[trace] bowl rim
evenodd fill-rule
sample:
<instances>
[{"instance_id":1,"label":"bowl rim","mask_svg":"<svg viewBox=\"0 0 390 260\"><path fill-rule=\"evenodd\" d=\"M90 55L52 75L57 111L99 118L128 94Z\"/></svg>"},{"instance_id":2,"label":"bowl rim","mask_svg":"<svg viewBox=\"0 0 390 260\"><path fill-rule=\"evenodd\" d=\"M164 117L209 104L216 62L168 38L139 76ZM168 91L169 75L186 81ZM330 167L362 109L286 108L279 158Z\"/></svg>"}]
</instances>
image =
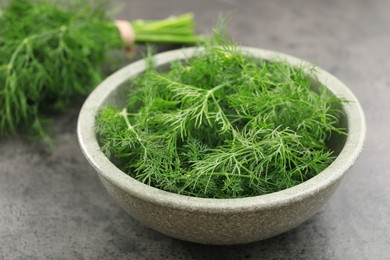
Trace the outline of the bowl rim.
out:
<instances>
[{"instance_id":1,"label":"bowl rim","mask_svg":"<svg viewBox=\"0 0 390 260\"><path fill-rule=\"evenodd\" d=\"M240 47L243 52L257 58L268 60L281 59L294 66L314 67L319 81L338 97L344 97L350 102L343 104L349 130L345 144L340 153L336 158L325 170L308 180L293 187L276 192L263 195L240 198L232 198L224 199L192 197L161 190L138 181L120 170L102 152L98 143L95 132L95 119L99 109L109 95L119 86L123 83L143 72L147 65L144 59L132 63L117 71L100 83L88 97L82 107L78 118L77 129L78 140L82 151L89 162L101 177L133 196L145 201L190 212L199 211L206 211L210 213L226 213L239 212L250 210L252 211L287 205L293 201L299 201L320 192L329 186L338 182L355 162L363 148L366 131L365 117L359 101L346 85L328 72L301 59L283 53L251 47ZM160 53L154 56L155 66L160 66L176 60L191 57L202 50L197 47L192 47Z\"/></svg>"}]
</instances>

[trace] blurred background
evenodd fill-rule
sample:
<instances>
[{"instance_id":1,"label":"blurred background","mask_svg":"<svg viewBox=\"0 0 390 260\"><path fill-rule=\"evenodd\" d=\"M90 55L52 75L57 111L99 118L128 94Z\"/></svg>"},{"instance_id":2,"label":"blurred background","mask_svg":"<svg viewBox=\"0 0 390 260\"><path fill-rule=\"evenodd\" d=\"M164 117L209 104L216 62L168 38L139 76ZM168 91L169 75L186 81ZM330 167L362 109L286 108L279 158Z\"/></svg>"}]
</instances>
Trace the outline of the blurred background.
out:
<instances>
[{"instance_id":1,"label":"blurred background","mask_svg":"<svg viewBox=\"0 0 390 260\"><path fill-rule=\"evenodd\" d=\"M16 137L0 140L0 259L235 259L388 259L390 252L390 172L389 167L390 123L390 0L348 0L344 1L328 0L277 0L273 1L257 0L200 0L196 1L182 0L155 1L151 0L115 0L111 2L117 18L130 20L141 19L159 19L188 12L194 12L198 33L210 35L220 15L230 14L229 33L239 44L282 52L307 60L334 74L351 89L361 103L366 115L368 132L365 148L358 161L348 174L332 199L313 217L295 229L273 238L253 244L222 247L193 244L170 238L142 226L122 210L108 195L80 151L76 136L76 121L82 102L76 103L69 113L61 114L53 125L55 149L49 150L25 139ZM125 59L121 51L113 53L109 60L114 61L106 70L110 72L140 57L140 52L146 48L139 45L137 56ZM178 47L161 44L156 51L166 50Z\"/></svg>"}]
</instances>

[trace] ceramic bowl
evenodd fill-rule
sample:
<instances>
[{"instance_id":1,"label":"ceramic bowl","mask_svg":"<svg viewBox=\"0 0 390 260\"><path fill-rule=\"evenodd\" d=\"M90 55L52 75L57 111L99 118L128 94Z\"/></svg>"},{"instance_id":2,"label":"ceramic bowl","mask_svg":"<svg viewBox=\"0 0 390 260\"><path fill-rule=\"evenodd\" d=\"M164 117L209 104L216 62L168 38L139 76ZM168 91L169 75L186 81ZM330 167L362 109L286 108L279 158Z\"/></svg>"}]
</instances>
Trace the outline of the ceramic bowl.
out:
<instances>
[{"instance_id":1,"label":"ceramic bowl","mask_svg":"<svg viewBox=\"0 0 390 260\"><path fill-rule=\"evenodd\" d=\"M174 238L200 243L221 245L247 243L264 239L280 234L297 226L313 215L331 196L335 191L342 178L354 163L362 149L365 135L365 124L364 115L358 101L351 91L341 82L333 76L320 68L316 68L319 82L326 86L335 96L345 98L351 102L342 105L343 115L340 121L341 125L347 128L347 136L334 135L329 144L338 156L333 163L316 176L301 184L281 191L265 195L244 198L230 199L221 199L199 198L175 194L149 186L138 181L123 172L112 163L101 151L95 132L95 119L100 108L108 103L120 106L124 104L130 84L128 80L143 72L146 67L145 61L141 60L133 63L118 71L104 81L92 92L83 105L79 116L77 129L80 146L87 159L95 169L100 179L110 195L119 203L124 210L144 225ZM306 61L283 54L265 50L245 47L242 52L258 58L267 60L282 59L294 66L309 65ZM162 53L155 56L155 65L159 67L167 67L172 61L193 56L198 52L194 47Z\"/></svg>"}]
</instances>

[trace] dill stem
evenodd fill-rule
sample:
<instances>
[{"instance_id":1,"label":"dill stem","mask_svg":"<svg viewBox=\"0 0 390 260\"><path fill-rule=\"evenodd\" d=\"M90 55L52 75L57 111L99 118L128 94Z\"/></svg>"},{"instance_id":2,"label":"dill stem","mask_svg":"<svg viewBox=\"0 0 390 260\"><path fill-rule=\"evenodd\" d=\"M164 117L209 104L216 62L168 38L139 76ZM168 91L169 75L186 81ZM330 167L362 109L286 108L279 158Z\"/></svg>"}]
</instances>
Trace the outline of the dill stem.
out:
<instances>
[{"instance_id":1,"label":"dill stem","mask_svg":"<svg viewBox=\"0 0 390 260\"><path fill-rule=\"evenodd\" d=\"M122 116L128 128L135 136L139 144L140 144L144 151L144 160L146 160L147 156L147 149L142 140L139 136L137 132L131 124L128 118L127 109L125 108L119 113L121 117Z\"/></svg>"},{"instance_id":2,"label":"dill stem","mask_svg":"<svg viewBox=\"0 0 390 260\"><path fill-rule=\"evenodd\" d=\"M226 82L224 83L219 85L214 87L215 88L213 88L209 90L208 91L208 95L215 93L216 91L224 87L229 85L230 83L231 82Z\"/></svg>"},{"instance_id":3,"label":"dill stem","mask_svg":"<svg viewBox=\"0 0 390 260\"><path fill-rule=\"evenodd\" d=\"M194 34L194 29L195 25L192 13L188 13L183 15L175 17L171 17L161 20L153 21L155 20L138 20L131 22L131 24L135 32L135 37L137 42L151 42L174 43L196 43L206 38L201 36Z\"/></svg>"},{"instance_id":4,"label":"dill stem","mask_svg":"<svg viewBox=\"0 0 390 260\"><path fill-rule=\"evenodd\" d=\"M253 177L250 175L240 174L228 172L210 172L212 173L207 173L207 175L216 176L229 177L236 177L250 179Z\"/></svg>"}]
</instances>

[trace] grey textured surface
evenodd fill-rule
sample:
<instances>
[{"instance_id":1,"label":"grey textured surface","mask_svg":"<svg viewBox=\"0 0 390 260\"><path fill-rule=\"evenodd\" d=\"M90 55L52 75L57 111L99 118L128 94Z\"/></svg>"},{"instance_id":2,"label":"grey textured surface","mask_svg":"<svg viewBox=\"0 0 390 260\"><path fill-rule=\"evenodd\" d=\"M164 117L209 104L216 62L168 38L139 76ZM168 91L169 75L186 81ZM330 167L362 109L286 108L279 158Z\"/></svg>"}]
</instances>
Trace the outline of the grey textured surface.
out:
<instances>
[{"instance_id":1,"label":"grey textured surface","mask_svg":"<svg viewBox=\"0 0 390 260\"><path fill-rule=\"evenodd\" d=\"M116 205L105 191L92 169L81 154L76 137L76 126L77 114L80 104L75 104L73 109L65 115L59 115L53 128L56 147L52 151L38 147L27 140L15 137L0 141L0 259L40 259L44 258L77 259L285 259L387 259L390 253L390 174L389 165L390 126L390 62L389 58L390 34L390 2L386 0L360 1L356 0L344 1L287 1L238 1L230 0L208 1L172 1L131 0L122 2L126 8L117 16L123 18L159 18L188 11L194 11L199 25L199 32L209 33L219 13L234 11L229 27L232 35L242 44L289 53L317 64L335 75L349 86L363 105L367 118L368 132L365 150L334 196L321 211L296 229L271 239L247 245L223 247L198 245L169 238L142 226Z\"/></svg>"}]
</instances>

